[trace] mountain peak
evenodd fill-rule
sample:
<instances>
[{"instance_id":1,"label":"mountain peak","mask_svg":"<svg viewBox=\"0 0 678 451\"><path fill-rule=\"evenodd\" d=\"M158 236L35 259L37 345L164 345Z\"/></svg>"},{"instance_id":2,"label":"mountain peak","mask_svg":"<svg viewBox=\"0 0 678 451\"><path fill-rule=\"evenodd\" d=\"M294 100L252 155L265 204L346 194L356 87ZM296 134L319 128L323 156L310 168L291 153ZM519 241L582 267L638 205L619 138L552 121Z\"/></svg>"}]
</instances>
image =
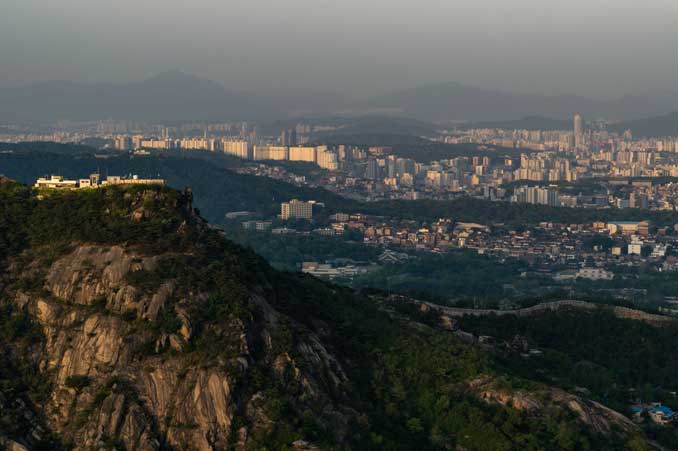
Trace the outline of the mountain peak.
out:
<instances>
[{"instance_id":1,"label":"mountain peak","mask_svg":"<svg viewBox=\"0 0 678 451\"><path fill-rule=\"evenodd\" d=\"M190 74L177 70L168 70L170 71L161 72L138 83L138 84L146 86L160 86L183 87L197 87L213 89L221 91L226 91L223 85L215 81L200 77L196 75Z\"/></svg>"}]
</instances>

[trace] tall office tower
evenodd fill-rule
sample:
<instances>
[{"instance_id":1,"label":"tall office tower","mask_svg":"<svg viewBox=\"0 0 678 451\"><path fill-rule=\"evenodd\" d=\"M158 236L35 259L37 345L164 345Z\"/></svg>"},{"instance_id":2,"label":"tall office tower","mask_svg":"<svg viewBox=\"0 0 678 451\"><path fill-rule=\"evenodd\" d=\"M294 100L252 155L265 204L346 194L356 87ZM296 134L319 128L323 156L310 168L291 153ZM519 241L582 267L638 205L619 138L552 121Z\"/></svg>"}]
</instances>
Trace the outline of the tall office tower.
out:
<instances>
[{"instance_id":1,"label":"tall office tower","mask_svg":"<svg viewBox=\"0 0 678 451\"><path fill-rule=\"evenodd\" d=\"M580 149L583 148L584 142L584 128L583 117L577 112L574 116L574 133L575 147Z\"/></svg>"}]
</instances>

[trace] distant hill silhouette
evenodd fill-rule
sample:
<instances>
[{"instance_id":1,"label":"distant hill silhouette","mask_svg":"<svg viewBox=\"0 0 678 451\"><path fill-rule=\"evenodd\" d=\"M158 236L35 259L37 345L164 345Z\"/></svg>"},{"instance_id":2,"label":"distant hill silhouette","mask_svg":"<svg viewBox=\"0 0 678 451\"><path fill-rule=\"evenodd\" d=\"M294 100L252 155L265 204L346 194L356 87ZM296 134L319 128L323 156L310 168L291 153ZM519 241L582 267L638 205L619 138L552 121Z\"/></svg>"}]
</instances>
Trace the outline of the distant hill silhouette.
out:
<instances>
[{"instance_id":1,"label":"distant hill silhouette","mask_svg":"<svg viewBox=\"0 0 678 451\"><path fill-rule=\"evenodd\" d=\"M349 111L354 115L381 112L428 122L471 121L503 121L536 116L569 121L575 111L583 113L586 119L603 118L622 121L663 115L678 110L678 93L666 92L628 96L608 102L567 95L552 96L506 92L463 85L455 82L426 85L356 101L348 96L341 97L331 92L277 90L269 92L243 92L230 89L217 82L176 71L168 71L142 81L123 83L81 83L62 81L54 81L0 89L0 122L28 121L44 123L59 120L90 121L110 118L136 121L173 121L236 120L269 121L299 117L313 118L337 115L339 111ZM369 124L373 130L347 130L348 134L367 131L381 133L388 124ZM428 125L409 124L401 124L407 128L406 134L421 134L413 128L429 129Z\"/></svg>"},{"instance_id":2,"label":"distant hill silhouette","mask_svg":"<svg viewBox=\"0 0 678 451\"><path fill-rule=\"evenodd\" d=\"M402 117L369 115L361 117L340 119L340 128L327 132L316 134L316 138L326 136L359 135L366 134L401 135L422 136L432 136L437 134L437 127L432 124L414 119Z\"/></svg>"},{"instance_id":3,"label":"distant hill silhouette","mask_svg":"<svg viewBox=\"0 0 678 451\"><path fill-rule=\"evenodd\" d=\"M574 123L570 120L564 120L538 116L528 116L517 120L501 121L475 122L471 122L463 124L459 127L463 129L482 128L497 128L509 130L571 130Z\"/></svg>"},{"instance_id":4,"label":"distant hill silhouette","mask_svg":"<svg viewBox=\"0 0 678 451\"><path fill-rule=\"evenodd\" d=\"M530 116L540 116L564 119L569 119L574 112L580 112L589 118L601 117L624 120L663 114L678 109L678 93L673 92L651 93L624 97L609 101L600 101L573 95L562 95L550 96L546 95L514 93L468 86L454 82L431 84L394 92L371 101L372 106L384 108L423 120L505 121Z\"/></svg>"},{"instance_id":5,"label":"distant hill silhouette","mask_svg":"<svg viewBox=\"0 0 678 451\"><path fill-rule=\"evenodd\" d=\"M336 115L326 116L322 115L310 116L299 116L286 119L282 119L269 123L265 123L258 126L258 130L265 134L277 135L284 129L289 129L301 123L321 128L321 131L315 131L312 135L312 139L317 139L329 136L345 135L378 134L424 136L430 137L438 134L440 127L434 124L407 117L378 114L367 114L365 115ZM334 128L327 130L322 130L326 125Z\"/></svg>"},{"instance_id":6,"label":"distant hill silhouette","mask_svg":"<svg viewBox=\"0 0 678 451\"><path fill-rule=\"evenodd\" d=\"M197 120L245 117L253 114L258 109L252 96L241 92L229 91L219 83L180 72L170 71L139 82L121 83L98 83L92 84L54 81L0 90L0 119L41 121L63 119L79 120L114 119L143 120Z\"/></svg>"},{"instance_id":7,"label":"distant hill silhouette","mask_svg":"<svg viewBox=\"0 0 678 451\"><path fill-rule=\"evenodd\" d=\"M610 126L610 130L622 133L627 130L631 130L634 136L639 137L653 137L678 136L678 112L673 112L665 115L642 119L617 123Z\"/></svg>"}]
</instances>

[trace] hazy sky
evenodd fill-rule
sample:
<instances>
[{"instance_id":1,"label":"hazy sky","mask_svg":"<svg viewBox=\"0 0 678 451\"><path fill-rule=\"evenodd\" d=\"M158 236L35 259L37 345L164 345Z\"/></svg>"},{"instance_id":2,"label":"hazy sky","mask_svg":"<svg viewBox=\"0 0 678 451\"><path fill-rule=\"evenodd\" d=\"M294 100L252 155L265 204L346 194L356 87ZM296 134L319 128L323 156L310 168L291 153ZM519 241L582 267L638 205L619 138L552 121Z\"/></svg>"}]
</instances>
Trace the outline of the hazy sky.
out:
<instances>
[{"instance_id":1,"label":"hazy sky","mask_svg":"<svg viewBox=\"0 0 678 451\"><path fill-rule=\"evenodd\" d=\"M478 86L529 91L607 96L652 89L678 89L678 0L238 0L4 0L0 17L0 83L11 84L41 80L114 81L137 80L167 70L180 70L220 81L233 88L246 89L290 85L340 89L409 86L427 82L456 81Z\"/></svg>"}]
</instances>

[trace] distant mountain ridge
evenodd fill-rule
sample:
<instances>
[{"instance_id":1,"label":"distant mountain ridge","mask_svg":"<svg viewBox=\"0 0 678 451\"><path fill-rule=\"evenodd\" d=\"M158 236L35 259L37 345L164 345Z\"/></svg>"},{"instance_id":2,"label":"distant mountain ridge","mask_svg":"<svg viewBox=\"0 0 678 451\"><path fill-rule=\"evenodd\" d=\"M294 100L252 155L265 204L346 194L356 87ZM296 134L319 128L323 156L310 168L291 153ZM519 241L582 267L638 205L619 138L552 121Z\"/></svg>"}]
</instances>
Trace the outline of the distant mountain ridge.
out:
<instances>
[{"instance_id":1,"label":"distant mountain ridge","mask_svg":"<svg viewBox=\"0 0 678 451\"><path fill-rule=\"evenodd\" d=\"M678 136L678 110L665 115L635 120L616 123L610 126L611 130L622 134L625 130L630 130L635 137L659 137Z\"/></svg>"},{"instance_id":2,"label":"distant mountain ridge","mask_svg":"<svg viewBox=\"0 0 678 451\"><path fill-rule=\"evenodd\" d=\"M54 81L35 84L9 89L0 89L0 119L9 120L46 121L62 119L80 120L115 119L138 120L202 120L247 117L256 110L256 101L251 94L228 90L216 82L176 71L169 71L139 82L121 83L81 83Z\"/></svg>"},{"instance_id":3,"label":"distant mountain ridge","mask_svg":"<svg viewBox=\"0 0 678 451\"><path fill-rule=\"evenodd\" d=\"M541 116L562 119L567 119L577 111L589 118L601 117L611 119L628 120L664 114L678 109L678 92L661 92L621 97L610 101L601 101L574 95L548 95L513 93L464 85L456 82L431 84L394 92L371 101L375 107L387 108L421 120L437 121L454 120L477 121L502 121L531 116Z\"/></svg>"},{"instance_id":4,"label":"distant mountain ridge","mask_svg":"<svg viewBox=\"0 0 678 451\"><path fill-rule=\"evenodd\" d=\"M208 121L231 120L271 121L295 118L339 115L342 111L351 111L352 116L370 115L377 111L425 122L468 121L472 122L505 121L538 117L569 120L574 112L581 112L586 119L599 118L624 121L664 115L678 110L678 92L660 92L629 96L609 101L601 101L573 95L549 95L514 93L469 86L454 82L424 85L357 100L349 96L342 97L331 92L305 91L294 92L283 89L266 93L262 91L247 92L230 89L218 82L176 71L169 71L141 81L122 83L81 83L65 81L50 81L9 88L0 88L0 121L49 123L59 120L85 121L107 119L138 121ZM380 127L377 132L383 132L383 124L375 124L371 125ZM417 128L428 128L427 124L419 124Z\"/></svg>"},{"instance_id":5,"label":"distant mountain ridge","mask_svg":"<svg viewBox=\"0 0 678 451\"><path fill-rule=\"evenodd\" d=\"M664 115L613 123L608 126L608 130L621 134L630 129L634 137L667 137L678 136L678 112L672 112ZM529 116L521 119L504 121L470 122L460 125L459 128L464 129L485 129L526 130L572 130L573 124L572 120L563 120L537 116Z\"/></svg>"},{"instance_id":6,"label":"distant mountain ridge","mask_svg":"<svg viewBox=\"0 0 678 451\"><path fill-rule=\"evenodd\" d=\"M573 126L572 120L562 120L539 116L528 116L517 120L478 122L471 122L463 124L458 128L467 129L495 129L518 130L570 130Z\"/></svg>"},{"instance_id":7,"label":"distant mountain ridge","mask_svg":"<svg viewBox=\"0 0 678 451\"><path fill-rule=\"evenodd\" d=\"M331 136L338 136L368 134L402 135L419 136L434 136L438 134L435 125L414 119L404 117L368 115L361 117L343 119L341 125L338 129L325 132L317 133L316 138Z\"/></svg>"}]
</instances>

